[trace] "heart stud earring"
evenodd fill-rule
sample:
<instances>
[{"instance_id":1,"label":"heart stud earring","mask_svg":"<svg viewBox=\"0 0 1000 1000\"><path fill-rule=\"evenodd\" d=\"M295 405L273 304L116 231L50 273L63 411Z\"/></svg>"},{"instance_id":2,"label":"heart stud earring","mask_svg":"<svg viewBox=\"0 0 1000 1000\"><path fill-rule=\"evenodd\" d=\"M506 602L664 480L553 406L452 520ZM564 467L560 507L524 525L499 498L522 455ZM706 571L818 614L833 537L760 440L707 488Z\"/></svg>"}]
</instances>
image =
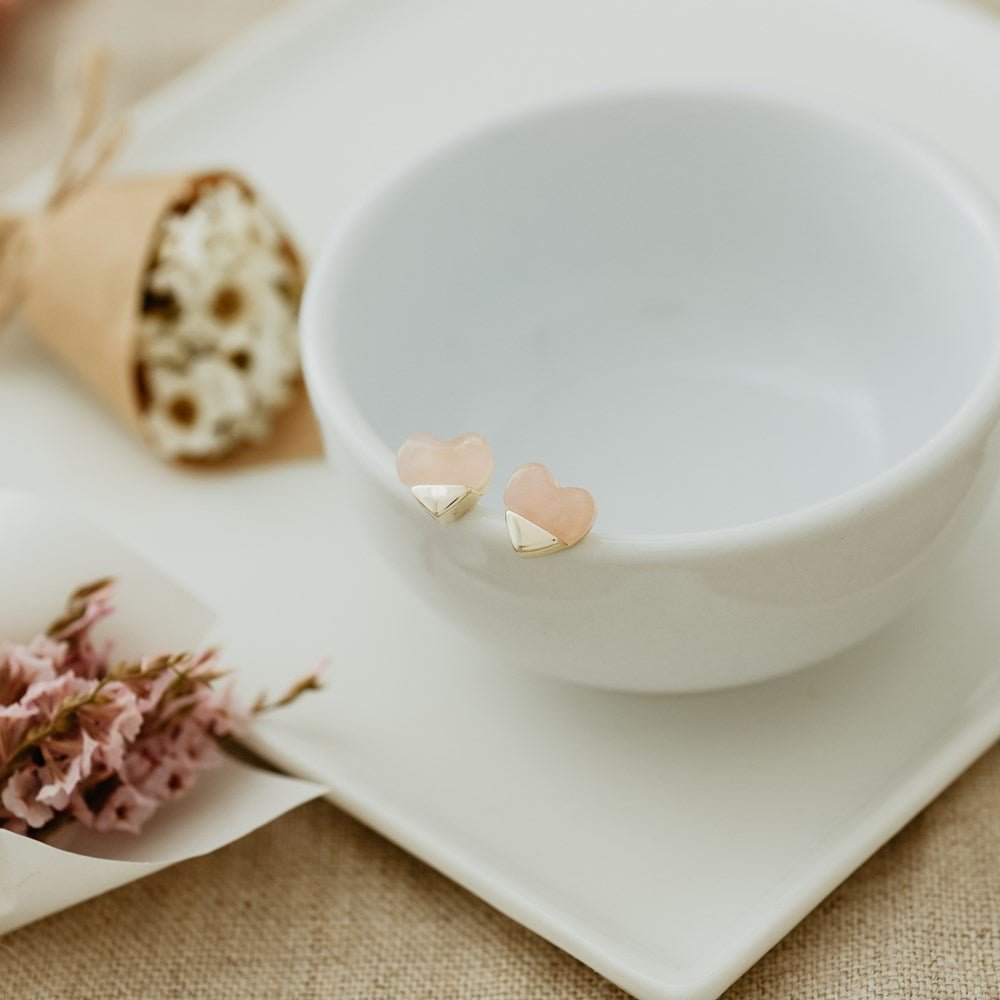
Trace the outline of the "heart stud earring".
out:
<instances>
[{"instance_id":1,"label":"heart stud earring","mask_svg":"<svg viewBox=\"0 0 1000 1000\"><path fill-rule=\"evenodd\" d=\"M400 479L411 491L417 502L441 524L452 523L473 508L482 496L492 478L494 463L492 451L486 439L476 433L468 433L449 441L440 441L427 433L415 433L406 439L397 453L397 472Z\"/></svg>"},{"instance_id":2,"label":"heart stud earring","mask_svg":"<svg viewBox=\"0 0 1000 1000\"><path fill-rule=\"evenodd\" d=\"M575 545L590 532L596 516L596 505L589 491L575 487L561 487L547 467L539 463L521 465L509 479L504 494L507 527L514 550L520 556L529 558L553 554Z\"/></svg>"}]
</instances>

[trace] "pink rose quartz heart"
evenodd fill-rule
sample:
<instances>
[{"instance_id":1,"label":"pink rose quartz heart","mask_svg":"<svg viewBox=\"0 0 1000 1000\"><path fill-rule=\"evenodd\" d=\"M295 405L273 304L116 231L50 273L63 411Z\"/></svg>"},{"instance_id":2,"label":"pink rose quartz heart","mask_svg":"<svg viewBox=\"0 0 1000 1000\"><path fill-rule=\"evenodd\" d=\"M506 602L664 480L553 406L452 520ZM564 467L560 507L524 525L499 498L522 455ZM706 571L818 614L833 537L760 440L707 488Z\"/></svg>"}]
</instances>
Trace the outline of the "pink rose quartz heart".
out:
<instances>
[{"instance_id":1,"label":"pink rose quartz heart","mask_svg":"<svg viewBox=\"0 0 1000 1000\"><path fill-rule=\"evenodd\" d=\"M582 488L572 487L561 487L547 467L539 463L531 463L519 467L510 478L504 491L504 500L506 508L538 526L568 547L574 545L588 534L596 518L596 504L591 494Z\"/></svg>"},{"instance_id":2,"label":"pink rose quartz heart","mask_svg":"<svg viewBox=\"0 0 1000 1000\"><path fill-rule=\"evenodd\" d=\"M494 463L491 447L480 434L468 433L449 441L440 441L427 433L416 433L406 439L397 454L397 472L401 482L410 487L429 485L458 485L467 487L477 493L482 493L488 485L493 473Z\"/></svg>"}]
</instances>

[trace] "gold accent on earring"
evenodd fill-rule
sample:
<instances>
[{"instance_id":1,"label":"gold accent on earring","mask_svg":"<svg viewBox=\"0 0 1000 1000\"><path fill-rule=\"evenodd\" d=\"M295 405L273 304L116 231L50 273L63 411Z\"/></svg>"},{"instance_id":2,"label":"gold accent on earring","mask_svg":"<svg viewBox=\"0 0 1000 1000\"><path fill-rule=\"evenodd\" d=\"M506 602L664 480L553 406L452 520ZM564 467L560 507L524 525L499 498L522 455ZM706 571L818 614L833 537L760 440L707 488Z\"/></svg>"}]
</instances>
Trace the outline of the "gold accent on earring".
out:
<instances>
[{"instance_id":1,"label":"gold accent on earring","mask_svg":"<svg viewBox=\"0 0 1000 1000\"><path fill-rule=\"evenodd\" d=\"M529 463L518 468L509 479L504 492L507 528L514 551L525 559L557 553L571 547L581 541L590 531L596 517L596 505L590 493L582 488L560 486L550 471L541 463Z\"/></svg>"},{"instance_id":2,"label":"gold accent on earring","mask_svg":"<svg viewBox=\"0 0 1000 1000\"><path fill-rule=\"evenodd\" d=\"M411 488L411 492L420 505L440 523L446 524L457 520L474 507L483 494L462 485L416 485Z\"/></svg>"},{"instance_id":3,"label":"gold accent on earring","mask_svg":"<svg viewBox=\"0 0 1000 1000\"><path fill-rule=\"evenodd\" d=\"M509 536L515 552L525 558L533 558L556 553L567 548L566 544L545 529L511 510L506 510L505 517Z\"/></svg>"},{"instance_id":4,"label":"gold accent on earring","mask_svg":"<svg viewBox=\"0 0 1000 1000\"><path fill-rule=\"evenodd\" d=\"M486 439L476 433L465 434L449 441L440 441L427 433L409 435L397 453L397 473L422 508L443 525L455 521L472 509L483 495L492 477L494 466L492 451Z\"/></svg>"}]
</instances>

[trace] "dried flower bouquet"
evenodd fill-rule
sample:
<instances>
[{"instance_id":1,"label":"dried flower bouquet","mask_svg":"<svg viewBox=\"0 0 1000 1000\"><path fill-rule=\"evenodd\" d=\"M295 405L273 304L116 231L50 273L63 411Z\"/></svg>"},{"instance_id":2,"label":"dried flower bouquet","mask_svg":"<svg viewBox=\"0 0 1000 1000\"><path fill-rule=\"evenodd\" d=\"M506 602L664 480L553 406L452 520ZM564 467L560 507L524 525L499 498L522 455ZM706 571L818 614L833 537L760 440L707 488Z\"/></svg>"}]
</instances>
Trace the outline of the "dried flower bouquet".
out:
<instances>
[{"instance_id":1,"label":"dried flower bouquet","mask_svg":"<svg viewBox=\"0 0 1000 1000\"><path fill-rule=\"evenodd\" d=\"M35 212L0 216L0 323L16 312L43 343L164 458L213 462L270 437L280 413L308 407L300 377L297 341L297 317L305 269L290 237L246 180L232 171L186 171L171 175L105 178L104 171L121 143L125 124L103 117L107 59L99 53L87 63L81 88L81 109L48 201ZM272 459L319 453L315 423L290 419L291 434L275 434Z\"/></svg>"},{"instance_id":2,"label":"dried flower bouquet","mask_svg":"<svg viewBox=\"0 0 1000 1000\"><path fill-rule=\"evenodd\" d=\"M80 588L69 599L65 613L43 634L22 645L0 642L0 829L42 838L72 820L100 831L138 831L163 804L190 790L201 770L219 764L225 740L244 729L255 715L294 700L302 692L319 687L317 674L308 674L273 704L262 698L250 707L238 703L231 686L216 687L226 675L215 650L158 655L137 660L114 661L108 648L96 645L92 634L95 624L112 613L113 582L105 580Z\"/></svg>"}]
</instances>

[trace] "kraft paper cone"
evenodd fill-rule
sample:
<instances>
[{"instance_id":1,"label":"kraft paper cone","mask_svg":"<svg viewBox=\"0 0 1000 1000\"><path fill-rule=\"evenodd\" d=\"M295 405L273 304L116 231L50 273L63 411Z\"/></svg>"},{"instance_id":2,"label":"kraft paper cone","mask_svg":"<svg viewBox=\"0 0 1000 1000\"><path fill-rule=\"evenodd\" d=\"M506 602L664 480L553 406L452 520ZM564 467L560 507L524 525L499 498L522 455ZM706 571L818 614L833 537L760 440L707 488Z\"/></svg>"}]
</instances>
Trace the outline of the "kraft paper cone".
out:
<instances>
[{"instance_id":1,"label":"kraft paper cone","mask_svg":"<svg viewBox=\"0 0 1000 1000\"><path fill-rule=\"evenodd\" d=\"M170 206L191 193L191 180L186 177L156 177L109 182L92 187L28 221L31 261L21 313L39 339L65 363L125 421L137 427L139 412L136 376L136 346L142 278L150 260L159 223Z\"/></svg>"},{"instance_id":2,"label":"kraft paper cone","mask_svg":"<svg viewBox=\"0 0 1000 1000\"><path fill-rule=\"evenodd\" d=\"M195 198L199 185L226 176L252 192L246 182L231 173L214 172L190 175L132 178L95 183L25 222L29 252L20 312L41 341L137 432L142 433L136 354L143 279L156 247L160 222L173 207ZM210 463L213 468L320 455L320 435L303 388L288 409L276 416L273 440L243 447L221 461Z\"/></svg>"}]
</instances>

